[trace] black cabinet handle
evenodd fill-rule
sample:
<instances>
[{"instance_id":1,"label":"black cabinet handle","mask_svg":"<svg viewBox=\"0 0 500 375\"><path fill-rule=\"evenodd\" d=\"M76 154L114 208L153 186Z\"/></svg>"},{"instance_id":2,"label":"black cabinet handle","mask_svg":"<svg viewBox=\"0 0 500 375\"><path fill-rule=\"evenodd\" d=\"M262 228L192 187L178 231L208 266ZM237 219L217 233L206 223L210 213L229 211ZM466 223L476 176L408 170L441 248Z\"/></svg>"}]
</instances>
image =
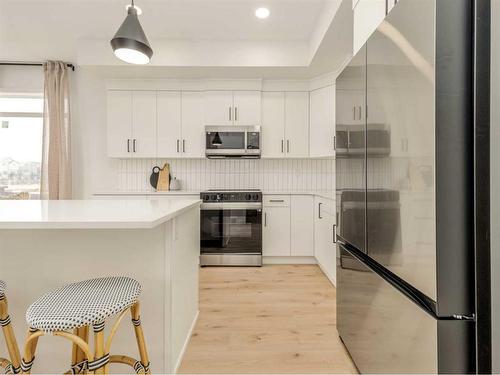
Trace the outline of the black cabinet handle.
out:
<instances>
[{"instance_id":1,"label":"black cabinet handle","mask_svg":"<svg viewBox=\"0 0 500 375\"><path fill-rule=\"evenodd\" d=\"M321 212L321 207L322 203L320 203L322 202L318 203L318 218L321 219L322 219Z\"/></svg>"},{"instance_id":2,"label":"black cabinet handle","mask_svg":"<svg viewBox=\"0 0 500 375\"><path fill-rule=\"evenodd\" d=\"M134 139L133 142L133 151L135 154L136 150L136 139Z\"/></svg>"},{"instance_id":3,"label":"black cabinet handle","mask_svg":"<svg viewBox=\"0 0 500 375\"><path fill-rule=\"evenodd\" d=\"M182 142L183 146L183 153L185 153L185 140L184 138Z\"/></svg>"},{"instance_id":4,"label":"black cabinet handle","mask_svg":"<svg viewBox=\"0 0 500 375\"><path fill-rule=\"evenodd\" d=\"M337 226L335 223L333 226L333 243L337 243L337 237L336 230Z\"/></svg>"},{"instance_id":5,"label":"black cabinet handle","mask_svg":"<svg viewBox=\"0 0 500 375\"><path fill-rule=\"evenodd\" d=\"M130 153L130 139L127 139L127 152Z\"/></svg>"}]
</instances>

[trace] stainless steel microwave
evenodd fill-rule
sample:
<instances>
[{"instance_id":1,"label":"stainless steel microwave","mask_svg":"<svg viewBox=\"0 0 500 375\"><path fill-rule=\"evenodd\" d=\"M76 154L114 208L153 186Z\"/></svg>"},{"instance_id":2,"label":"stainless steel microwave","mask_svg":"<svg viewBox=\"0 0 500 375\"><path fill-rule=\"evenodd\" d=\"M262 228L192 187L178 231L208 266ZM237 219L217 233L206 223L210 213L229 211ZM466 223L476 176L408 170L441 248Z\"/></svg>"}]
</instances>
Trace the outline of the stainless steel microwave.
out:
<instances>
[{"instance_id":1,"label":"stainless steel microwave","mask_svg":"<svg viewBox=\"0 0 500 375\"><path fill-rule=\"evenodd\" d=\"M261 152L261 139L260 126L205 126L205 145L207 158L260 158Z\"/></svg>"}]
</instances>

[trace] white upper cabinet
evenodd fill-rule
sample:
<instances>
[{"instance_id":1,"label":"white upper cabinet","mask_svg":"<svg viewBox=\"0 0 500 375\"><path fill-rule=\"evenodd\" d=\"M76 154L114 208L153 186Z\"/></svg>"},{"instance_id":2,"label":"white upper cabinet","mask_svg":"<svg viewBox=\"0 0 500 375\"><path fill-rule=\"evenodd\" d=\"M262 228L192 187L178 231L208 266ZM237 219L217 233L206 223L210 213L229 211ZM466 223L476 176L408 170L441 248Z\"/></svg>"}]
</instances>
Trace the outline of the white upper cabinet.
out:
<instances>
[{"instance_id":1,"label":"white upper cabinet","mask_svg":"<svg viewBox=\"0 0 500 375\"><path fill-rule=\"evenodd\" d=\"M182 157L195 158L201 158L205 157L205 137L203 121L203 92L194 92L184 91L182 94L182 141L179 148L182 150Z\"/></svg>"},{"instance_id":2,"label":"white upper cabinet","mask_svg":"<svg viewBox=\"0 0 500 375\"><path fill-rule=\"evenodd\" d=\"M261 91L204 91L204 125L261 125Z\"/></svg>"},{"instance_id":3,"label":"white upper cabinet","mask_svg":"<svg viewBox=\"0 0 500 375\"><path fill-rule=\"evenodd\" d=\"M156 120L156 91L108 91L108 111L107 120L108 138L107 142L108 146L108 155L111 157L156 157L156 141L157 137Z\"/></svg>"},{"instance_id":4,"label":"white upper cabinet","mask_svg":"<svg viewBox=\"0 0 500 375\"><path fill-rule=\"evenodd\" d=\"M365 121L364 116L365 109L364 107L365 95L364 91L351 89L343 89L339 90L343 94L336 97L336 104L334 111L335 113L336 123L340 125L363 125ZM314 96L311 92L311 98ZM335 96L335 91L333 95Z\"/></svg>"},{"instance_id":5,"label":"white upper cabinet","mask_svg":"<svg viewBox=\"0 0 500 375\"><path fill-rule=\"evenodd\" d=\"M285 96L284 92L262 92L262 127L261 131L262 137L262 151L261 156L265 158L281 158L285 156L285 148L284 144L285 136Z\"/></svg>"},{"instance_id":6,"label":"white upper cabinet","mask_svg":"<svg viewBox=\"0 0 500 375\"><path fill-rule=\"evenodd\" d=\"M233 109L234 125L261 125L261 91L233 91Z\"/></svg>"},{"instance_id":7,"label":"white upper cabinet","mask_svg":"<svg viewBox=\"0 0 500 375\"><path fill-rule=\"evenodd\" d=\"M285 95L285 120L286 154L287 157L298 158L305 158L309 157L309 92L287 92Z\"/></svg>"},{"instance_id":8,"label":"white upper cabinet","mask_svg":"<svg viewBox=\"0 0 500 375\"><path fill-rule=\"evenodd\" d=\"M334 147L335 127L335 86L328 86L323 88L315 90L310 93L310 157L331 157L335 155Z\"/></svg>"},{"instance_id":9,"label":"white upper cabinet","mask_svg":"<svg viewBox=\"0 0 500 375\"><path fill-rule=\"evenodd\" d=\"M107 96L107 145L108 155L111 157L132 157L131 151L132 131L132 91L108 91Z\"/></svg>"},{"instance_id":10,"label":"white upper cabinet","mask_svg":"<svg viewBox=\"0 0 500 375\"><path fill-rule=\"evenodd\" d=\"M132 149L135 157L139 157L143 158L150 157L154 158L157 154L157 150L156 146L157 140L157 120L156 116L157 102L156 91L134 91L132 95L132 136L133 134Z\"/></svg>"},{"instance_id":11,"label":"white upper cabinet","mask_svg":"<svg viewBox=\"0 0 500 375\"><path fill-rule=\"evenodd\" d=\"M180 157L181 153L181 148L180 148L182 139L181 126L181 92L161 91L157 93L157 146L158 157L168 158L171 157Z\"/></svg>"},{"instance_id":12,"label":"white upper cabinet","mask_svg":"<svg viewBox=\"0 0 500 375\"><path fill-rule=\"evenodd\" d=\"M204 91L204 125L232 125L234 121L233 110L233 91Z\"/></svg>"},{"instance_id":13,"label":"white upper cabinet","mask_svg":"<svg viewBox=\"0 0 500 375\"><path fill-rule=\"evenodd\" d=\"M267 158L281 158L285 157L296 158L305 158L309 156L309 92L264 92L262 95L262 136L263 140L262 147L262 157Z\"/></svg>"}]
</instances>

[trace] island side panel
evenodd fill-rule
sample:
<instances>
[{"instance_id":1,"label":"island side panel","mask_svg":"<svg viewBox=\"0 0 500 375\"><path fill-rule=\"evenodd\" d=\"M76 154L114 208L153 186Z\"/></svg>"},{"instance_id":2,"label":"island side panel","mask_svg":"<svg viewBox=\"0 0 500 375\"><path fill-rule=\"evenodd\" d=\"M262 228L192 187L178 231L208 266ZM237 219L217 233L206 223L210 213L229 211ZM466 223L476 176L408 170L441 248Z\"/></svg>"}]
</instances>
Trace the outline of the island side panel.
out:
<instances>
[{"instance_id":1,"label":"island side panel","mask_svg":"<svg viewBox=\"0 0 500 375\"><path fill-rule=\"evenodd\" d=\"M172 291L172 302L171 359L172 357L170 372L176 372L180 364L198 316L199 308L198 300L199 298L199 277L200 233L200 212L198 206L177 217L172 222L173 242L171 259Z\"/></svg>"},{"instance_id":2,"label":"island side panel","mask_svg":"<svg viewBox=\"0 0 500 375\"><path fill-rule=\"evenodd\" d=\"M166 248L166 244L172 243L167 237L172 234L169 228L171 221L152 229L49 230L0 230L0 279L6 280L10 312L19 343L22 347L26 334L25 311L32 302L44 293L65 284L90 278L117 275L125 275L137 279L143 287L141 298L141 316L153 373L165 373L164 358L167 352L165 333L165 317L170 308L165 306L165 297L170 283L165 274L166 255L171 249ZM33 368L34 373L62 373L68 369L70 361L71 345L65 340L53 336L41 338L37 352L36 362ZM112 353L129 355L138 358L133 329L128 317L122 323L112 347ZM129 371L120 365L114 365L110 370L114 373ZM105 329L110 329L111 321Z\"/></svg>"}]
</instances>

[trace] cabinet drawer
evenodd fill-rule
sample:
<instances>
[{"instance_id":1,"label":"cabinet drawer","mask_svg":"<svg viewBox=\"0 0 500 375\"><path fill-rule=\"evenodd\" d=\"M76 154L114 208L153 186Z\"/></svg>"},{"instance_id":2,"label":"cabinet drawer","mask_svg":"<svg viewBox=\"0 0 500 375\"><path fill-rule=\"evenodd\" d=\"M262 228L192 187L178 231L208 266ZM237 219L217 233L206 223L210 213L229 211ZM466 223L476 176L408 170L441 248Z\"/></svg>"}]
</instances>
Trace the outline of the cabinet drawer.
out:
<instances>
[{"instance_id":1,"label":"cabinet drawer","mask_svg":"<svg viewBox=\"0 0 500 375\"><path fill-rule=\"evenodd\" d=\"M269 207L269 206L284 207L288 207L290 204L290 196L288 195L265 195L263 198L263 205Z\"/></svg>"}]
</instances>

